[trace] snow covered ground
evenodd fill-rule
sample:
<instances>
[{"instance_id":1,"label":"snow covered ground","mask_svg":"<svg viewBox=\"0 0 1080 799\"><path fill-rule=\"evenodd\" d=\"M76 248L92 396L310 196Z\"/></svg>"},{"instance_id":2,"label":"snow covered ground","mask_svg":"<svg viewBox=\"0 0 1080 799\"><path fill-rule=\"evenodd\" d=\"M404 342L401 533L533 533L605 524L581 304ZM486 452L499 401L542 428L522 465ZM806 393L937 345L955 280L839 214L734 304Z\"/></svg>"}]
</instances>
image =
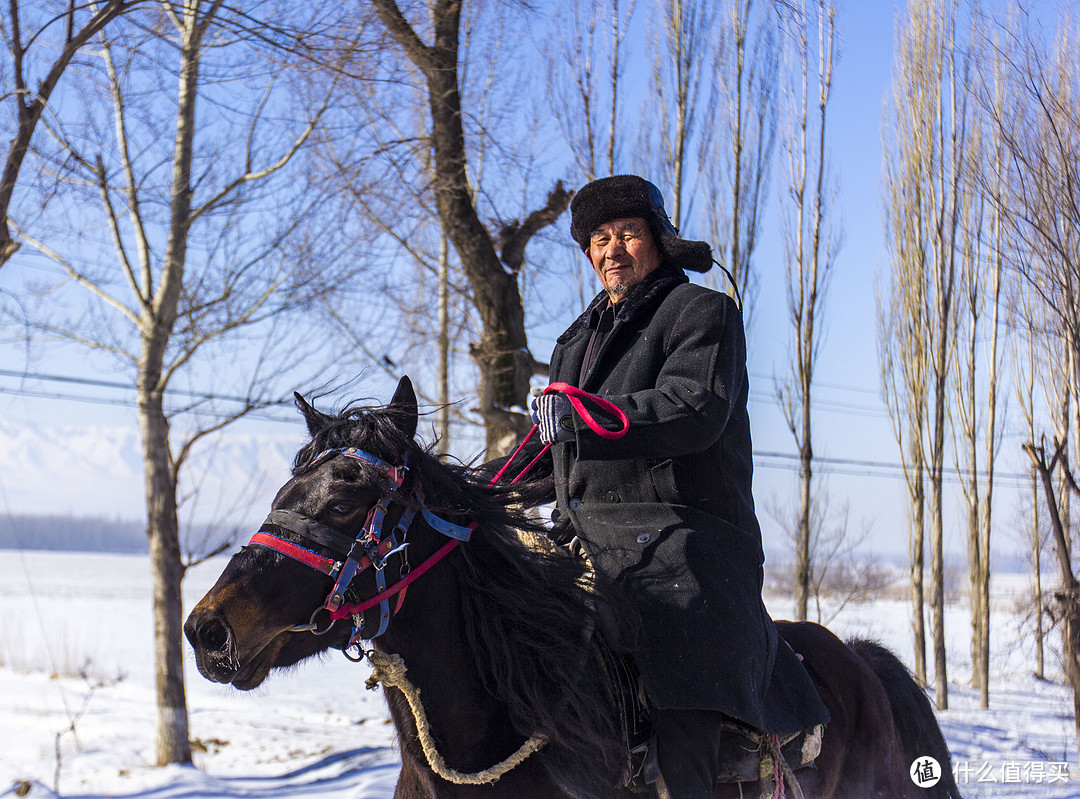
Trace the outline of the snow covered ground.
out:
<instances>
[{"instance_id":1,"label":"snow covered ground","mask_svg":"<svg viewBox=\"0 0 1080 799\"><path fill-rule=\"evenodd\" d=\"M0 797L117 797L145 799L272 799L302 795L310 799L386 799L392 795L399 765L381 694L363 689L370 669L334 655L273 677L254 693L244 693L203 680L188 657L187 684L192 736L199 743L195 767L152 768L154 717L152 683L148 564L143 556L0 551ZM992 710L978 711L978 697L965 685L970 676L967 611L960 603L951 609L945 626L950 637L950 709L940 715L965 797L1035 797L1080 799L1080 770L1077 766L1071 696L1063 686L1032 677L1033 655L1021 631L1015 598L1024 586L1024 577L1006 575L995 588ZM880 640L911 664L906 600L884 598L846 607L829 626L843 637L854 635ZM224 565L220 559L192 570L184 585L188 607L204 594ZM778 618L791 613L786 600L771 598L770 611ZM1048 673L1058 673L1053 654L1048 655Z\"/></svg>"}]
</instances>

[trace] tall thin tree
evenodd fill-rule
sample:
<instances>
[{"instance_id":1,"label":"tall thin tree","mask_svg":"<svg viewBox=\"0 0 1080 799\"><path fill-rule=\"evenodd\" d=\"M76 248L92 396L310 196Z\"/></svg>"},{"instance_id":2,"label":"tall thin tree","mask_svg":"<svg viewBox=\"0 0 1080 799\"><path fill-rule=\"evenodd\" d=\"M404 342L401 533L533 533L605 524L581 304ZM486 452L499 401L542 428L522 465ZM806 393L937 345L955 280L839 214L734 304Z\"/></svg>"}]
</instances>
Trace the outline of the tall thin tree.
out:
<instances>
[{"instance_id":1,"label":"tall thin tree","mask_svg":"<svg viewBox=\"0 0 1080 799\"><path fill-rule=\"evenodd\" d=\"M812 508L815 498L813 477L812 398L814 374L822 336L821 316L841 237L831 218L837 187L830 172L826 146L828 113L835 59L835 4L829 0L816 0L808 10L806 1L790 5L785 28L797 84L789 88L791 116L785 122L784 147L787 153L788 181L781 198L786 256L788 310L792 328L790 351L792 380L778 383L778 395L789 428L795 440L799 455L799 508L795 563L795 612L797 620L806 620L812 584Z\"/></svg>"}]
</instances>

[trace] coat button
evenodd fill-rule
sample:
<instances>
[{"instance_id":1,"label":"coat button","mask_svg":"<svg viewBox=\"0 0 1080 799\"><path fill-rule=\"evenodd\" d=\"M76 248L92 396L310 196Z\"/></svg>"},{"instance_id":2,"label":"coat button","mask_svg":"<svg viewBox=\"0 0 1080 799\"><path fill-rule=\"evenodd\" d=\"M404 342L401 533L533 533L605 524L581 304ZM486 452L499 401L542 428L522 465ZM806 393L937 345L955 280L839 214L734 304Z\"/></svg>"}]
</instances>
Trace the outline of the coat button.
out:
<instances>
[{"instance_id":1,"label":"coat button","mask_svg":"<svg viewBox=\"0 0 1080 799\"><path fill-rule=\"evenodd\" d=\"M643 533L638 535L636 539L638 543L643 544L650 542L652 536L648 533Z\"/></svg>"},{"instance_id":2,"label":"coat button","mask_svg":"<svg viewBox=\"0 0 1080 799\"><path fill-rule=\"evenodd\" d=\"M605 496L606 501L614 503L619 501L619 495L614 491L608 491Z\"/></svg>"},{"instance_id":3,"label":"coat button","mask_svg":"<svg viewBox=\"0 0 1080 799\"><path fill-rule=\"evenodd\" d=\"M569 502L569 507L571 510L576 511L580 509L582 505L582 502L580 498L574 497Z\"/></svg>"}]
</instances>

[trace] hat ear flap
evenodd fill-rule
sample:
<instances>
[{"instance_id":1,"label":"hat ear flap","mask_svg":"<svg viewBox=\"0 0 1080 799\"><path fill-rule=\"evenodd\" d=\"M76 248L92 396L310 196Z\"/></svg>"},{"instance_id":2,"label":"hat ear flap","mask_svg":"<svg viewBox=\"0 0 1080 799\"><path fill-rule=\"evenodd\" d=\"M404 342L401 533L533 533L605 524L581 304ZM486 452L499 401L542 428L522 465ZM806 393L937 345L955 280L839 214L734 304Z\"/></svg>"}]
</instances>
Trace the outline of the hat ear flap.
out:
<instances>
[{"instance_id":1,"label":"hat ear flap","mask_svg":"<svg viewBox=\"0 0 1080 799\"><path fill-rule=\"evenodd\" d=\"M707 242L682 239L669 234L662 234L659 238L659 246L664 259L674 266L701 273L709 272L713 265L713 256L711 248Z\"/></svg>"}]
</instances>

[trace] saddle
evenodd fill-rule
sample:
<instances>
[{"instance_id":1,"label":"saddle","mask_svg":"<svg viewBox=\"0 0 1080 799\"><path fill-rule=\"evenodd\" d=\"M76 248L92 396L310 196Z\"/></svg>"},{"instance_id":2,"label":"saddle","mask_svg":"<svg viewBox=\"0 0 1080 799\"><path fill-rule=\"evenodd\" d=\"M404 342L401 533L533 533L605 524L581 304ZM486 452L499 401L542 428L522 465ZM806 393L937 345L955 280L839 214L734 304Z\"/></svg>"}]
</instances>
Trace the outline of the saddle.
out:
<instances>
[{"instance_id":1,"label":"saddle","mask_svg":"<svg viewBox=\"0 0 1080 799\"><path fill-rule=\"evenodd\" d=\"M782 738L767 735L731 719L722 723L722 731L718 783L761 782L760 799L773 799L784 795L782 786L793 771L813 764L821 749L823 725ZM626 763L624 783L631 791L645 795L653 794L660 777L655 745L644 694L636 667L630 658L613 652L598 634L594 639L599 663L609 690L609 697L615 707L626 745ZM778 756L785 762L778 763Z\"/></svg>"}]
</instances>

